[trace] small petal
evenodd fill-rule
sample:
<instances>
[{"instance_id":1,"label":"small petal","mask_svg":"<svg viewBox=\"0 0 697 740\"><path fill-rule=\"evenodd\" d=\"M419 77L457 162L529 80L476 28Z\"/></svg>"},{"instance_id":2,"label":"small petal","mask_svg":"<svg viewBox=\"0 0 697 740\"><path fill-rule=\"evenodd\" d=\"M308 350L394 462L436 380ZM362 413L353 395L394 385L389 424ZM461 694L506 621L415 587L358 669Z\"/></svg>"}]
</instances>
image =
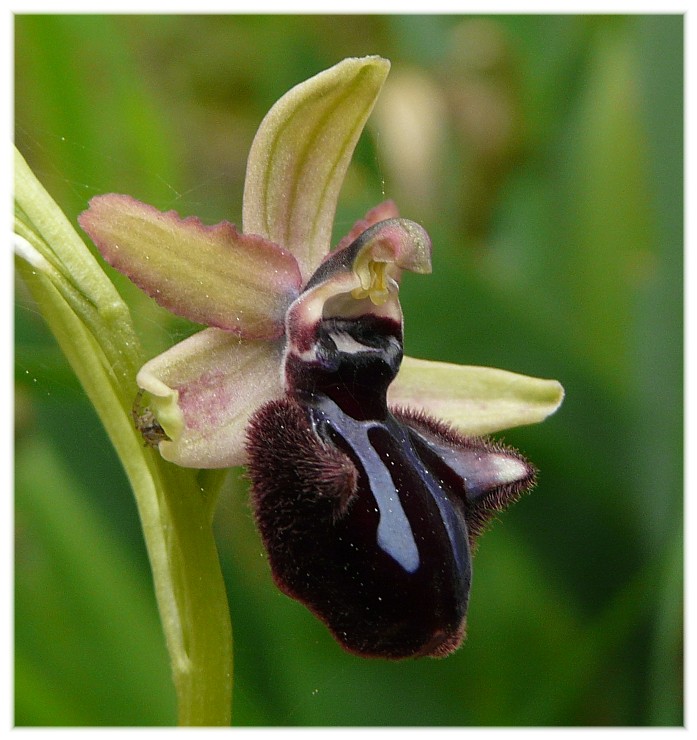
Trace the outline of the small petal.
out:
<instances>
[{"instance_id":1,"label":"small petal","mask_svg":"<svg viewBox=\"0 0 697 740\"><path fill-rule=\"evenodd\" d=\"M385 220L399 218L399 211L393 200L388 200L379 204L367 212L364 218L357 221L347 235L342 238L335 248L336 252L348 246L370 227L379 222ZM331 254L326 257L331 257Z\"/></svg>"},{"instance_id":2,"label":"small petal","mask_svg":"<svg viewBox=\"0 0 697 740\"><path fill-rule=\"evenodd\" d=\"M282 342L244 340L218 329L206 329L186 339L144 365L137 376L138 385L150 394L150 404L159 424L170 439L159 442L159 450L164 458L184 467L219 468L243 464L245 460L244 444L246 428L250 417L259 406L282 395L280 370Z\"/></svg>"},{"instance_id":3,"label":"small petal","mask_svg":"<svg viewBox=\"0 0 697 740\"><path fill-rule=\"evenodd\" d=\"M498 369L427 361L404 356L400 371L388 392L388 401L394 405L421 409L433 416L452 425L461 433L477 435L487 434L518 426L540 422L555 411L561 404L565 392L558 381L534 378Z\"/></svg>"},{"instance_id":4,"label":"small petal","mask_svg":"<svg viewBox=\"0 0 697 740\"><path fill-rule=\"evenodd\" d=\"M347 59L293 88L274 105L262 122L252 145L248 160L243 203L243 231L258 234L284 246L296 256L305 280L312 274L329 249L333 222L339 191L357 141L388 73L390 65L387 60L373 57Z\"/></svg>"},{"instance_id":5,"label":"small petal","mask_svg":"<svg viewBox=\"0 0 697 740\"><path fill-rule=\"evenodd\" d=\"M80 225L88 233L109 263L122 272L162 306L196 322L225 329L249 338L270 339L282 336L285 310L299 293L301 280L297 263L290 253L261 237L240 234L228 221L208 227L195 217L181 218L175 211L163 212L125 195L110 194L92 198L89 209L79 216Z\"/></svg>"}]
</instances>

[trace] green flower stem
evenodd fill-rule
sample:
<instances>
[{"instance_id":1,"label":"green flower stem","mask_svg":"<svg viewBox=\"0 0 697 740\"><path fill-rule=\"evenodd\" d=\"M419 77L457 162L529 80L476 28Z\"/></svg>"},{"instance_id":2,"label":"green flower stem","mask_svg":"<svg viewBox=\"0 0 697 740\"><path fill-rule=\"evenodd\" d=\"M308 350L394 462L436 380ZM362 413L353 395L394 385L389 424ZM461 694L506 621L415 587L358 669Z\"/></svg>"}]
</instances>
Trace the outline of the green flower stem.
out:
<instances>
[{"instance_id":1,"label":"green flower stem","mask_svg":"<svg viewBox=\"0 0 697 740\"><path fill-rule=\"evenodd\" d=\"M62 213L32 173L20 155L16 154L15 174L17 268L95 408L119 456L134 491L153 574L155 592L171 662L178 703L178 724L190 726L221 726L230 725L232 685L232 637L227 599L211 526L212 510L225 473L210 475L169 465L154 450L145 447L130 415L137 389L134 375L144 360L129 312L111 282Z\"/></svg>"}]
</instances>

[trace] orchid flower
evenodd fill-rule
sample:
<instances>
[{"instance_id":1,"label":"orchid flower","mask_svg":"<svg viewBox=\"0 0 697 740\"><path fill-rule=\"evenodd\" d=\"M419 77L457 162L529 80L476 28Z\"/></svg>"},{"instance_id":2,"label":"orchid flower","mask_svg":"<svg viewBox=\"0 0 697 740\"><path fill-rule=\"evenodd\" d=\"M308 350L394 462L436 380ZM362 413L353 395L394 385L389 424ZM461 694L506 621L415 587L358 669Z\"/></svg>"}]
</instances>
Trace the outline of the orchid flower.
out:
<instances>
[{"instance_id":1,"label":"orchid flower","mask_svg":"<svg viewBox=\"0 0 697 740\"><path fill-rule=\"evenodd\" d=\"M140 425L164 458L185 467L208 468L248 465L254 511L277 585L323 620L343 647L361 655L395 658L448 654L462 642L471 580L471 549L490 518L533 485L536 470L518 452L478 435L544 419L558 407L564 394L559 383L488 368L461 366L403 357L403 321L398 288L403 270L424 274L431 272L431 241L422 226L401 217L391 200L374 207L331 252L331 232L339 191L355 146L389 70L389 62L378 57L345 60L292 89L274 105L261 124L248 157L241 231L227 221L211 227L197 219L155 209L126 195L95 196L79 221L106 259L164 307L207 327L146 363L136 376L148 404Z\"/></svg>"}]
</instances>

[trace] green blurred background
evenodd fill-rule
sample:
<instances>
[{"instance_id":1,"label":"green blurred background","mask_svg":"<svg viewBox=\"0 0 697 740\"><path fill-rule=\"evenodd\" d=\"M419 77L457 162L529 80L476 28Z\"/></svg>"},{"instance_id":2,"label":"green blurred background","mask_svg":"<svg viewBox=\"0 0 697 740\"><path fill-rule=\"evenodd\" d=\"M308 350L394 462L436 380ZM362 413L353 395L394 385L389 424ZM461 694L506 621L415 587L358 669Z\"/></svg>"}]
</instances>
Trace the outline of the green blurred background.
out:
<instances>
[{"instance_id":1,"label":"green blurred background","mask_svg":"<svg viewBox=\"0 0 697 740\"><path fill-rule=\"evenodd\" d=\"M392 59L392 72L348 174L337 216L337 240L365 210L387 196L430 231L434 244L434 276L406 276L402 291L409 355L490 366L561 380L568 394L560 412L542 425L507 431L504 439L522 449L541 469L540 485L485 534L476 555L467 642L447 660L369 661L345 654L307 611L275 590L251 516L242 470L233 470L217 513L216 528L235 631L235 725L682 725L682 211L683 21L681 16L18 16L16 20L16 144L72 222L95 193L120 192L209 221L239 221L246 155L257 125L272 103L293 85L345 57L376 53ZM111 445L23 287L16 285L16 469L15 722L19 725L161 725L175 722L174 695L134 501ZM163 311L110 270L130 306L149 357L195 329Z\"/></svg>"}]
</instances>

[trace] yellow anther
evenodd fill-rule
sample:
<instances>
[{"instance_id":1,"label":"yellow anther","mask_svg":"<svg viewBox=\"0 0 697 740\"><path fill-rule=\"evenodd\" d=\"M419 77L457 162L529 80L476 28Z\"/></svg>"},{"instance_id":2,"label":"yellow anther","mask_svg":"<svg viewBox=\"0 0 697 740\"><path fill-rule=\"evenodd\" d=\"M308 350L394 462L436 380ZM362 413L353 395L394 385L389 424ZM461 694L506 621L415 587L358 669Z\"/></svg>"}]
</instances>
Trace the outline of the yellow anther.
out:
<instances>
[{"instance_id":1,"label":"yellow anther","mask_svg":"<svg viewBox=\"0 0 697 740\"><path fill-rule=\"evenodd\" d=\"M388 278L386 271L388 263L368 260L367 265L356 265L355 271L362 285L352 290L352 297L359 300L368 297L374 305L381 305L385 303L389 297Z\"/></svg>"}]
</instances>

